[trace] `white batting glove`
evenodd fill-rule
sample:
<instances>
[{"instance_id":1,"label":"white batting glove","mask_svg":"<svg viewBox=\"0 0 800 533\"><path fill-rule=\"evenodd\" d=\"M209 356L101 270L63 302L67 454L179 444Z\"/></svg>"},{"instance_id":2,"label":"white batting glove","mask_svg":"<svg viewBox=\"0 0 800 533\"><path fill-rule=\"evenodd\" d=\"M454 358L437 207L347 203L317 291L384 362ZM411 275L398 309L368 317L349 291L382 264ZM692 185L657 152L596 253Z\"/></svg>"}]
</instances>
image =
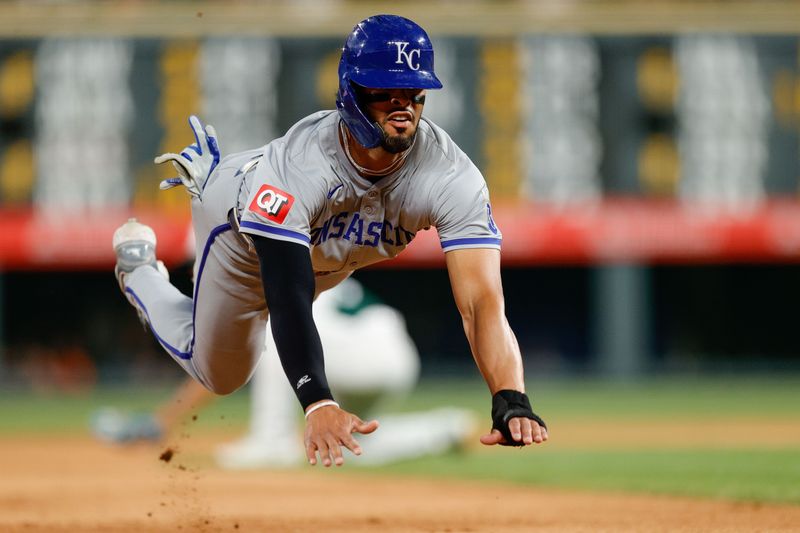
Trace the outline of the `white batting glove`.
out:
<instances>
[{"instance_id":1,"label":"white batting glove","mask_svg":"<svg viewBox=\"0 0 800 533\"><path fill-rule=\"evenodd\" d=\"M171 161L179 176L163 180L160 184L160 189L165 190L183 184L192 197L200 197L206 181L216 167L220 160L220 151L215 129L210 125L204 126L196 116L192 115L188 119L197 143L187 146L180 154L172 153L165 153L155 158L154 163L159 164Z\"/></svg>"}]
</instances>

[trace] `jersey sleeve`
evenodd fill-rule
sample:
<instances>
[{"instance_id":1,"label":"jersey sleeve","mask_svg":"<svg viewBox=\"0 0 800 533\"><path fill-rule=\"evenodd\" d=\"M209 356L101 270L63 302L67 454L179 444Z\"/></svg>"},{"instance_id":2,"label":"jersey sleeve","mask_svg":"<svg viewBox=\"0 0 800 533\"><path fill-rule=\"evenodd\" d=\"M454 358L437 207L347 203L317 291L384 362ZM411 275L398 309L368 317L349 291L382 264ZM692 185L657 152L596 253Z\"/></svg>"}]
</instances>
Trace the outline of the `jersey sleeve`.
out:
<instances>
[{"instance_id":1,"label":"jersey sleeve","mask_svg":"<svg viewBox=\"0 0 800 533\"><path fill-rule=\"evenodd\" d=\"M265 152L256 169L249 195L241 215L240 231L269 238L297 243L309 247L310 243L310 229L316 208L319 186L298 170L285 156L285 147L279 141L274 141L265 147Z\"/></svg>"},{"instance_id":2,"label":"jersey sleeve","mask_svg":"<svg viewBox=\"0 0 800 533\"><path fill-rule=\"evenodd\" d=\"M488 248L501 249L502 234L493 219L489 194L484 178L471 161L467 161L461 165L456 165L455 171L444 179L442 188L434 199L433 222L438 232L442 248L445 252L466 248Z\"/></svg>"}]
</instances>

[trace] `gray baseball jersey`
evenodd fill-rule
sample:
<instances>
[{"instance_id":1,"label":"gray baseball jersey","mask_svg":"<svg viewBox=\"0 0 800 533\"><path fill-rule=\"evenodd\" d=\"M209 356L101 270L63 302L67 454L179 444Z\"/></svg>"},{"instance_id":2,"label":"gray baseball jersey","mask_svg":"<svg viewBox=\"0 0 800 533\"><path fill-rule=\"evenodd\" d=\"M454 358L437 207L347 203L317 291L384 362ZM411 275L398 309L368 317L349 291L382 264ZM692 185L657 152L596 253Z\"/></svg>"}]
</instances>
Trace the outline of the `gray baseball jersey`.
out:
<instances>
[{"instance_id":1,"label":"gray baseball jersey","mask_svg":"<svg viewBox=\"0 0 800 533\"><path fill-rule=\"evenodd\" d=\"M420 122L416 140L402 168L373 183L359 175L349 162L338 139L339 114L334 111L320 111L298 122L284 136L267 144L256 169L245 178L248 197L241 219L241 232L294 242L310 247L313 267L317 275L348 271L394 257L404 249L421 229L436 228L444 251L466 248L500 248L501 234L493 220L487 187L479 170L442 129L424 118Z\"/></svg>"},{"instance_id":2,"label":"gray baseball jersey","mask_svg":"<svg viewBox=\"0 0 800 533\"><path fill-rule=\"evenodd\" d=\"M193 298L186 297L153 268L139 268L126 277L126 289L146 316L155 336L170 355L195 379L222 395L246 383L256 366L264 344L264 326L269 312L265 302L258 257L235 232L229 216L235 206L242 217L238 224L242 232L309 245L319 293L342 281L356 269L400 254L420 229L436 226L444 251L466 248L499 248L502 236L493 222L486 184L478 169L442 130L426 119L420 122L418 134L402 168L373 183L358 175L339 144L337 132L339 117L335 111L323 111L299 121L286 135L261 148L224 157L206 183L200 198L192 199L192 214L198 260L195 265L195 288Z\"/></svg>"}]
</instances>

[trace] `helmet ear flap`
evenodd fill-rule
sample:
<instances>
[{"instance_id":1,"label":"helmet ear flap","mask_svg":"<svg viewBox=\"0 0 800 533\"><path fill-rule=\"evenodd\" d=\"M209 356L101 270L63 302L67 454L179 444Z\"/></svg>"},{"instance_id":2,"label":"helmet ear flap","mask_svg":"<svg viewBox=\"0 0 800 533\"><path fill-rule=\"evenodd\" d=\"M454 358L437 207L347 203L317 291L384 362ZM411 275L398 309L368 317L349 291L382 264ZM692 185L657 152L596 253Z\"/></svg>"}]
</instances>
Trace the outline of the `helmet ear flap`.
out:
<instances>
[{"instance_id":1,"label":"helmet ear flap","mask_svg":"<svg viewBox=\"0 0 800 533\"><path fill-rule=\"evenodd\" d=\"M352 93L355 102L358 107L363 110L362 104L364 103L362 95L363 93L363 88L356 83L349 79L348 78L349 89Z\"/></svg>"},{"instance_id":2,"label":"helmet ear flap","mask_svg":"<svg viewBox=\"0 0 800 533\"><path fill-rule=\"evenodd\" d=\"M346 73L341 76L336 103L340 116L351 133L362 146L369 148L377 147L383 139L383 133L376 123L372 122L366 115L361 107L358 96L360 86L351 81Z\"/></svg>"}]
</instances>

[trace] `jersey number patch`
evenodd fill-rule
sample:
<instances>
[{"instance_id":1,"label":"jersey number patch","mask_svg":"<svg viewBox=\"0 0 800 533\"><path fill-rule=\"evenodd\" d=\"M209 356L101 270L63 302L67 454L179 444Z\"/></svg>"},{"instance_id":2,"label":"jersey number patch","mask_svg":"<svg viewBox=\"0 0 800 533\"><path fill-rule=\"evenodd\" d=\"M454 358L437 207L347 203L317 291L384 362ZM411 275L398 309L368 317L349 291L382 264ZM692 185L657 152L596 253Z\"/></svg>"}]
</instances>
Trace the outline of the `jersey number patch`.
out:
<instances>
[{"instance_id":1,"label":"jersey number patch","mask_svg":"<svg viewBox=\"0 0 800 533\"><path fill-rule=\"evenodd\" d=\"M294 202L294 197L288 193L271 185L262 185L249 207L251 211L279 224L283 223Z\"/></svg>"}]
</instances>

